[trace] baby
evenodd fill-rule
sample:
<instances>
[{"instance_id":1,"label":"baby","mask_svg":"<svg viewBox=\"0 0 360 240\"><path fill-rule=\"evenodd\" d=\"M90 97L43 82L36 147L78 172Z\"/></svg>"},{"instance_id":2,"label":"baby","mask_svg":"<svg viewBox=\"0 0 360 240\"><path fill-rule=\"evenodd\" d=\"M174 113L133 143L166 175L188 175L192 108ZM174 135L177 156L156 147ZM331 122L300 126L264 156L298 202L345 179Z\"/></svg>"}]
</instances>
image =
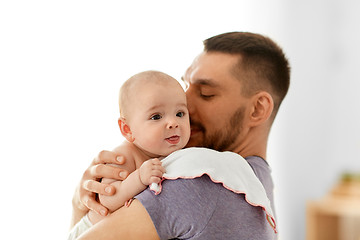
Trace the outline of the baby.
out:
<instances>
[{"instance_id":1,"label":"baby","mask_svg":"<svg viewBox=\"0 0 360 240\"><path fill-rule=\"evenodd\" d=\"M177 80L164 73L156 71L145 71L133 76L124 83L120 90L119 99L120 117L118 122L122 135L127 139L116 150L121 153L126 158L126 163L121 167L132 173L123 181L109 179L102 179L102 182L115 186L116 190L115 195L111 196L99 195L100 203L106 207L112 212L123 206L126 202L148 187L152 183L159 183L165 171L160 160L175 151L184 148L188 141L190 136L190 125L185 92ZM90 211L72 230L68 239L74 239L91 226L102 219L96 212Z\"/></svg>"}]
</instances>

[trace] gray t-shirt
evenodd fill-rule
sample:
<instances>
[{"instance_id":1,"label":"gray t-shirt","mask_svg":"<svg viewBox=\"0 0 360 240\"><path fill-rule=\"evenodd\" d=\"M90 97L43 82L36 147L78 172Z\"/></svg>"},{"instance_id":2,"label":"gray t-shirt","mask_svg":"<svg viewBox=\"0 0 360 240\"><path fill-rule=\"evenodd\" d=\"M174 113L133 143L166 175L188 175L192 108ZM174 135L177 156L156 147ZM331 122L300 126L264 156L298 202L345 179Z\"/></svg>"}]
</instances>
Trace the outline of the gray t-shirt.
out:
<instances>
[{"instance_id":1,"label":"gray t-shirt","mask_svg":"<svg viewBox=\"0 0 360 240\"><path fill-rule=\"evenodd\" d=\"M141 202L148 212L156 228L158 234L161 239L207 239L205 240L218 239L271 240L276 239L276 235L266 219L266 215L262 208L253 206L247 203L243 194L237 194L224 188L221 183L215 183L206 175L193 179L187 179L167 180L162 183L162 194L156 195L148 189L139 194L136 198ZM267 163L262 158L253 156L246 158L256 175L263 184L275 215L273 196L273 184L271 176L271 170Z\"/></svg>"}]
</instances>

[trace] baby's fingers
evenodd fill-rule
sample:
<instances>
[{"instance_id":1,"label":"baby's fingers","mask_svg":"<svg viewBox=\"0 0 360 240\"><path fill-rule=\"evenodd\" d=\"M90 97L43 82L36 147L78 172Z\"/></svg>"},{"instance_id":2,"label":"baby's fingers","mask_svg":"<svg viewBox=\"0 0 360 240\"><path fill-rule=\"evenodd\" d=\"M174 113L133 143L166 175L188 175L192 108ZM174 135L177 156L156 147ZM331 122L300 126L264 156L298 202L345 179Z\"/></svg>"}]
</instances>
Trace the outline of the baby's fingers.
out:
<instances>
[{"instance_id":1,"label":"baby's fingers","mask_svg":"<svg viewBox=\"0 0 360 240\"><path fill-rule=\"evenodd\" d=\"M162 162L157 158L152 159L148 160L151 161L152 164L155 165L162 165Z\"/></svg>"},{"instance_id":2,"label":"baby's fingers","mask_svg":"<svg viewBox=\"0 0 360 240\"><path fill-rule=\"evenodd\" d=\"M157 184L161 182L162 178L161 177L153 176L150 178L150 183L156 183Z\"/></svg>"},{"instance_id":3,"label":"baby's fingers","mask_svg":"<svg viewBox=\"0 0 360 240\"><path fill-rule=\"evenodd\" d=\"M160 164L153 164L152 166L152 170L157 170L163 172L161 173L165 173L166 172L165 168L161 165L161 161Z\"/></svg>"},{"instance_id":4,"label":"baby's fingers","mask_svg":"<svg viewBox=\"0 0 360 240\"><path fill-rule=\"evenodd\" d=\"M151 176L159 177L162 178L163 174L164 174L161 170L157 169L153 169L151 172Z\"/></svg>"}]
</instances>

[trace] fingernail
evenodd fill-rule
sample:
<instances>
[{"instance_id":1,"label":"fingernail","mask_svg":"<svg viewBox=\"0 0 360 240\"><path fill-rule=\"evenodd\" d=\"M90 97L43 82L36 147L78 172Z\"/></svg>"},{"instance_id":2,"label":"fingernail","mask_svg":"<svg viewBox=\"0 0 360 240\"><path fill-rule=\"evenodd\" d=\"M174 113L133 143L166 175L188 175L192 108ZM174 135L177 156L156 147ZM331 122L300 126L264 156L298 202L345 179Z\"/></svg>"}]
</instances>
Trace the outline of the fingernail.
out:
<instances>
[{"instance_id":1,"label":"fingernail","mask_svg":"<svg viewBox=\"0 0 360 240\"><path fill-rule=\"evenodd\" d=\"M119 173L119 176L123 178L126 178L127 174L127 173L123 171Z\"/></svg>"},{"instance_id":2,"label":"fingernail","mask_svg":"<svg viewBox=\"0 0 360 240\"><path fill-rule=\"evenodd\" d=\"M106 211L104 210L100 210L100 214L103 216L106 216Z\"/></svg>"},{"instance_id":3,"label":"fingernail","mask_svg":"<svg viewBox=\"0 0 360 240\"><path fill-rule=\"evenodd\" d=\"M122 156L117 156L116 159L119 163L123 163L124 157Z\"/></svg>"},{"instance_id":4,"label":"fingernail","mask_svg":"<svg viewBox=\"0 0 360 240\"><path fill-rule=\"evenodd\" d=\"M106 187L105 190L105 192L110 193L111 193L111 187Z\"/></svg>"}]
</instances>

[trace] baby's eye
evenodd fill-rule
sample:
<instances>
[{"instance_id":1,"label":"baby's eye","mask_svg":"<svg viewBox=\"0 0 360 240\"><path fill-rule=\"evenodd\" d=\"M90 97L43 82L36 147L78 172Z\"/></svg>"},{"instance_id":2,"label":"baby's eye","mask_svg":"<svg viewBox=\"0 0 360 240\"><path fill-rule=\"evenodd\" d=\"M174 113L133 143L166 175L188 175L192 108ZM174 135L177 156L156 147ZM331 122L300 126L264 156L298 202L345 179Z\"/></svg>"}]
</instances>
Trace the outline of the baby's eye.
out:
<instances>
[{"instance_id":1,"label":"baby's eye","mask_svg":"<svg viewBox=\"0 0 360 240\"><path fill-rule=\"evenodd\" d=\"M156 114L150 117L152 118L149 119L154 120L158 120L162 118L163 117L159 114Z\"/></svg>"},{"instance_id":2,"label":"baby's eye","mask_svg":"<svg viewBox=\"0 0 360 240\"><path fill-rule=\"evenodd\" d=\"M183 112L179 112L175 115L178 117L182 117L186 114Z\"/></svg>"}]
</instances>

